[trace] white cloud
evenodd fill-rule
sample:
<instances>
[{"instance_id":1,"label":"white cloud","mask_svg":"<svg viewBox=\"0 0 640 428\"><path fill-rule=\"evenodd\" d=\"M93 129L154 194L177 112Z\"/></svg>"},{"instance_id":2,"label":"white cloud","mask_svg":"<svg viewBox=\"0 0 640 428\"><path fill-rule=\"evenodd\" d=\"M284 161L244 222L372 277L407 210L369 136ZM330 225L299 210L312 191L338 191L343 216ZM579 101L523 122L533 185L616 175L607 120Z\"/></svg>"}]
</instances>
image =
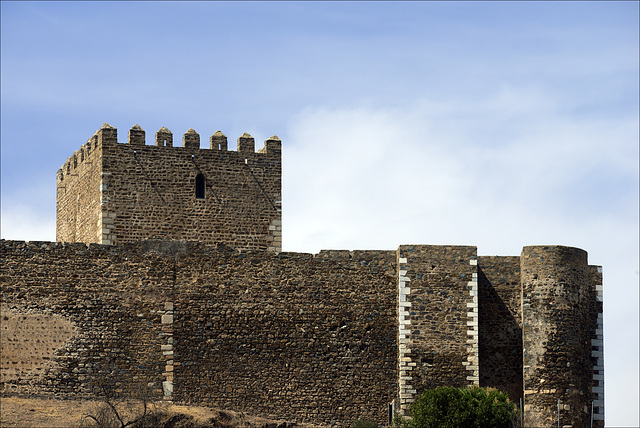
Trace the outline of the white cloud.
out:
<instances>
[{"instance_id":1,"label":"white cloud","mask_svg":"<svg viewBox=\"0 0 640 428\"><path fill-rule=\"evenodd\" d=\"M50 210L46 212L40 211L34 206L30 205L10 203L3 201L1 220L1 235L2 239L28 241L55 241L55 215L52 216Z\"/></svg>"},{"instance_id":2,"label":"white cloud","mask_svg":"<svg viewBox=\"0 0 640 428\"><path fill-rule=\"evenodd\" d=\"M315 232L328 237L342 224L350 225L334 234L345 239L349 236L371 239L369 226L385 224L386 235L407 236L401 230L406 219L424 219L424 224L412 225L411 234L443 238L439 233L448 225L449 239L459 239L458 231L469 239L481 228L495 228L496 232L512 227L511 236L520 236L535 225L541 234L552 225L564 229L568 220L583 227L594 219L602 220L621 213L607 210L597 199L634 212L630 199L637 193L638 166L631 161L638 158L632 121L619 120L588 122L555 112L546 113L547 106L542 103L527 103L532 107L514 114L512 107L528 95L513 96L513 102L505 102L499 93L496 99L477 105L462 105L457 115L453 106L421 106L390 110L360 108L336 110L308 110L291 121L284 152L285 216L291 216L291 221L304 223L306 231L292 231L291 240L285 239L292 248L310 243L304 236L322 226L324 230ZM376 241L389 245L389 238ZM313 225L305 224L310 217L314 218ZM307 213L321 213L313 217Z\"/></svg>"}]
</instances>

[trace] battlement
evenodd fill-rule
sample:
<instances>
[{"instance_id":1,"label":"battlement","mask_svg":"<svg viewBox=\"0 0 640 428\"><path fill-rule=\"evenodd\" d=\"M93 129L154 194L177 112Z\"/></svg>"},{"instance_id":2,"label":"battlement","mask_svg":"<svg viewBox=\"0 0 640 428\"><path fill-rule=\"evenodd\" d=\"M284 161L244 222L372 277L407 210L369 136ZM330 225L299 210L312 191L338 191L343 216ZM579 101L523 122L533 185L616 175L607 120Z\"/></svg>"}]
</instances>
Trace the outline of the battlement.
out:
<instances>
[{"instance_id":1,"label":"battlement","mask_svg":"<svg viewBox=\"0 0 640 428\"><path fill-rule=\"evenodd\" d=\"M213 244L222 243L238 249L281 251L281 140L275 135L266 140L256 153L254 137L245 132L237 140L237 151L228 150L227 136L218 130L211 135L208 149L201 146L200 136L192 127L183 134L181 147L174 146L173 133L164 126L155 133L155 144L147 146L145 130L137 124L129 129L127 143L118 143L118 130L106 122L79 149L71 155L57 173L57 241L111 244L132 242L142 239L165 239L198 241Z\"/></svg>"},{"instance_id":2,"label":"battlement","mask_svg":"<svg viewBox=\"0 0 640 428\"><path fill-rule=\"evenodd\" d=\"M128 131L128 139L126 143L118 143L117 129L106 122L83 145L70 156L59 170L57 179L58 183L62 182L66 176L73 174L77 167L90 158L92 153L95 153L96 149L108 146L123 144L135 147L146 147L146 132L137 123ZM215 131L209 138L209 148L200 147L200 136L193 128L189 128L183 135L181 147L173 147L173 133L167 128L163 126L155 134L155 147L160 147L176 149L203 150L211 150L223 152L232 151L228 150L228 140L226 135L219 130ZM246 154L255 154L255 138L245 131L237 140L237 153ZM272 155L281 155L281 141L278 136L274 135L265 141L264 146L256 153Z\"/></svg>"}]
</instances>

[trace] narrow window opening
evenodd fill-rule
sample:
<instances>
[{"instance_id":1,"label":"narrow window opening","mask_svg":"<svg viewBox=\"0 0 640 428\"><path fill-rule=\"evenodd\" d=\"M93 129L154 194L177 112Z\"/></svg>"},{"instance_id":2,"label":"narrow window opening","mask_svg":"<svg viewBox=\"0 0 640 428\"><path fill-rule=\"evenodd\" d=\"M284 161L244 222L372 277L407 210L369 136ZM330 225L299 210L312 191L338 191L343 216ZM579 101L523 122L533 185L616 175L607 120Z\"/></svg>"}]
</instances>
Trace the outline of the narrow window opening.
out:
<instances>
[{"instance_id":1,"label":"narrow window opening","mask_svg":"<svg viewBox=\"0 0 640 428\"><path fill-rule=\"evenodd\" d=\"M203 174L198 174L196 177L196 182L195 195L196 199L205 199L205 178Z\"/></svg>"}]
</instances>

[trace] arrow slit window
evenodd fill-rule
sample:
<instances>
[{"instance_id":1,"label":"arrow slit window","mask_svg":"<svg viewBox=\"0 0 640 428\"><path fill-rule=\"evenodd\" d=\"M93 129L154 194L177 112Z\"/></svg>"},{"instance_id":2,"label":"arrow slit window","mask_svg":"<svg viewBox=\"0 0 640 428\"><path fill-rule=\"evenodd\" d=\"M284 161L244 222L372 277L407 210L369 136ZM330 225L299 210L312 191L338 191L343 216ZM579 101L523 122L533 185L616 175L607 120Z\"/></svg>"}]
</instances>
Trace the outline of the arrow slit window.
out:
<instances>
[{"instance_id":1,"label":"arrow slit window","mask_svg":"<svg viewBox=\"0 0 640 428\"><path fill-rule=\"evenodd\" d=\"M195 195L196 199L205 199L205 178L203 174L199 174L196 176L195 185Z\"/></svg>"}]
</instances>

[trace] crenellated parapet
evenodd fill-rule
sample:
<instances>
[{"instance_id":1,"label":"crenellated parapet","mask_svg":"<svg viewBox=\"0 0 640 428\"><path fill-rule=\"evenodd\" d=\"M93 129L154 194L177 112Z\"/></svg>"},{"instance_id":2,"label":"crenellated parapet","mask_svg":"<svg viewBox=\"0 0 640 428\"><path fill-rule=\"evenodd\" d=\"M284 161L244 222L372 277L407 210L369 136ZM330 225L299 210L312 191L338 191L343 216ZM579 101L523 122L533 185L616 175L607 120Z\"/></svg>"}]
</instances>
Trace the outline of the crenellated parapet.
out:
<instances>
[{"instance_id":1,"label":"crenellated parapet","mask_svg":"<svg viewBox=\"0 0 640 428\"><path fill-rule=\"evenodd\" d=\"M58 183L62 182L64 178L74 173L77 168L86 160L88 160L94 151L99 148L121 144L128 144L129 146L146 147L146 132L137 123L128 131L128 139L126 143L118 143L117 130L118 129L105 122L73 155L69 156L63 165L58 171ZM229 152L227 136L219 130L215 131L210 137L210 143L209 148L200 146L200 136L193 128L189 128L183 135L181 147L173 147L173 133L167 128L163 126L155 133L155 147L195 150L199 149ZM245 131L237 140L237 152L242 154L255 153L255 138ZM281 154L281 140L275 135L266 140L263 147L256 152L263 154L277 155Z\"/></svg>"},{"instance_id":2,"label":"crenellated parapet","mask_svg":"<svg viewBox=\"0 0 640 428\"><path fill-rule=\"evenodd\" d=\"M67 177L73 175L78 175L77 168L86 161L90 160L97 149L110 144L117 144L117 129L105 122L101 128L94 133L80 148L70 156L58 171L57 177L58 185ZM137 124L131 129L134 133L138 130L142 131L142 140L144 143L144 132Z\"/></svg>"},{"instance_id":3,"label":"crenellated parapet","mask_svg":"<svg viewBox=\"0 0 640 428\"><path fill-rule=\"evenodd\" d=\"M210 147L212 150L227 151L227 136L218 129L210 138Z\"/></svg>"},{"instance_id":4,"label":"crenellated parapet","mask_svg":"<svg viewBox=\"0 0 640 428\"><path fill-rule=\"evenodd\" d=\"M145 132L137 123L129 130L128 139L128 144L136 146L142 146L146 144L145 139Z\"/></svg>"}]
</instances>

